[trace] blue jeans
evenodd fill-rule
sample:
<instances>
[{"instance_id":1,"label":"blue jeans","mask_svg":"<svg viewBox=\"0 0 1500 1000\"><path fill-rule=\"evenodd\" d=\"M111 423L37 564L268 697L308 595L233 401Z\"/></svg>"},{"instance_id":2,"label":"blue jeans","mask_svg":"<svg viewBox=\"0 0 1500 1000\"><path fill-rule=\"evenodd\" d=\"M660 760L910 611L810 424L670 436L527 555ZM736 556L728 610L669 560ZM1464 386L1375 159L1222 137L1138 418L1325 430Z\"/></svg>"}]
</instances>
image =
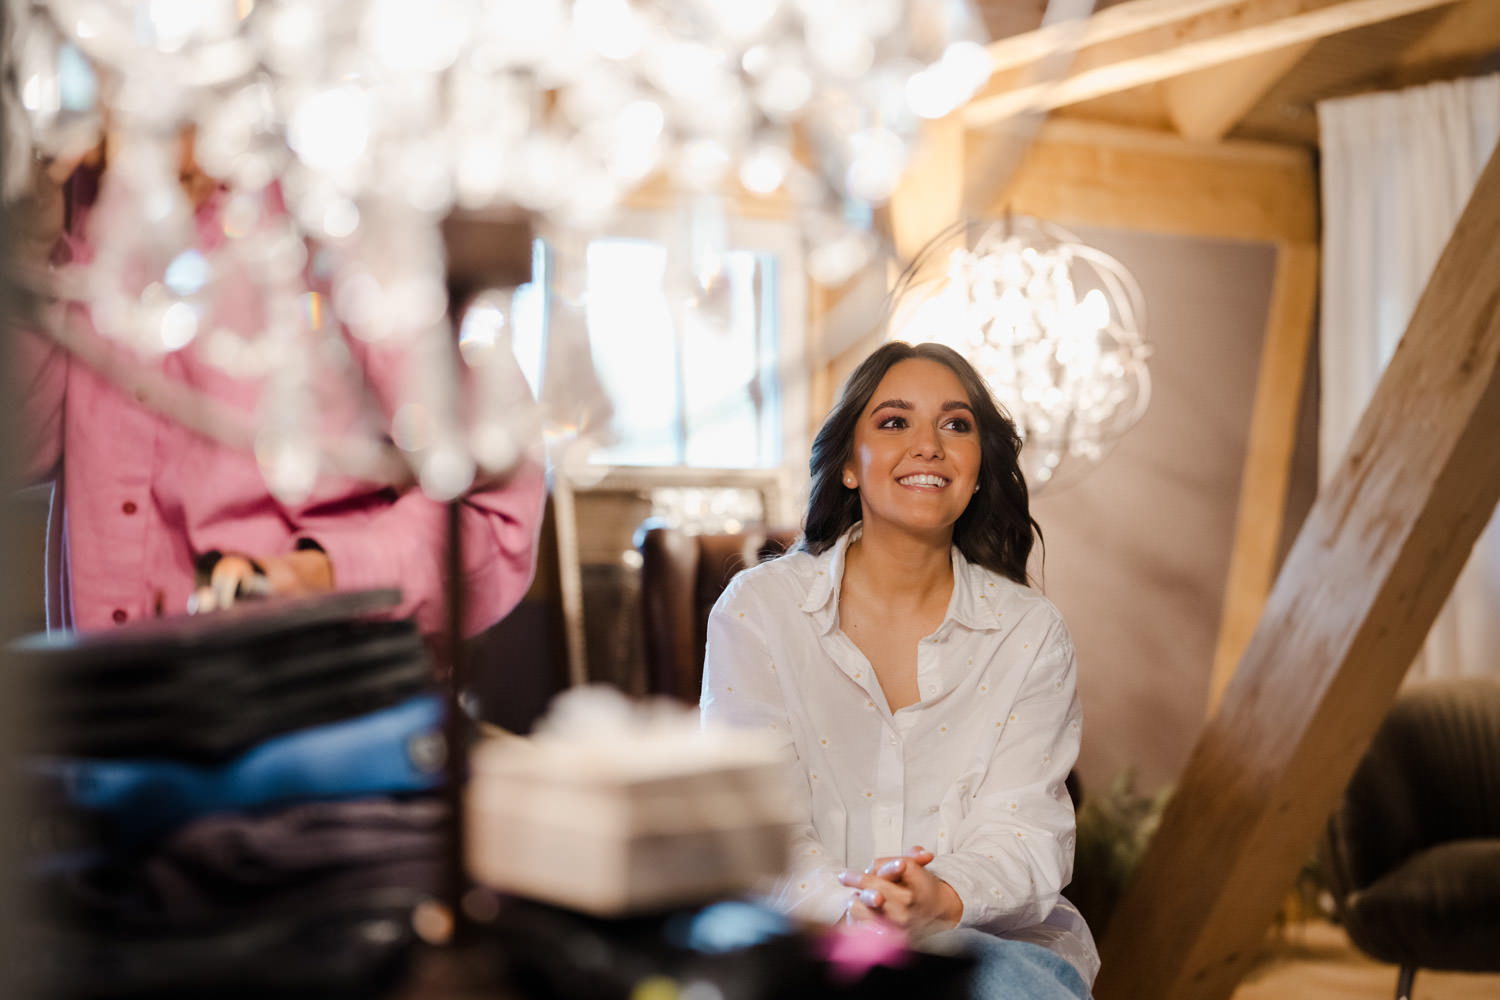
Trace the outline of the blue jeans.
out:
<instances>
[{"instance_id":1,"label":"blue jeans","mask_svg":"<svg viewBox=\"0 0 1500 1000\"><path fill-rule=\"evenodd\" d=\"M1005 939L975 928L959 928L934 935L923 942L923 949L947 953L960 951L977 958L977 965L971 982L972 1000L1090 1000L1090 991L1077 970L1063 958L1036 944Z\"/></svg>"}]
</instances>

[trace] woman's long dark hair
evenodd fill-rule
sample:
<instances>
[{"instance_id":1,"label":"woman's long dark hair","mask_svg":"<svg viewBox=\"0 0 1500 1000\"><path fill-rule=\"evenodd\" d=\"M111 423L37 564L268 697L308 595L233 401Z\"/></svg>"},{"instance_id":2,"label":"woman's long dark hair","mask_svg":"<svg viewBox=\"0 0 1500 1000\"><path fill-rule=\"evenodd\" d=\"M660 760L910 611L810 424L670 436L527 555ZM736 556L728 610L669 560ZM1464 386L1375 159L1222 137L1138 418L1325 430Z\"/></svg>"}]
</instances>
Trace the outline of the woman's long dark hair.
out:
<instances>
[{"instance_id":1,"label":"woman's long dark hair","mask_svg":"<svg viewBox=\"0 0 1500 1000\"><path fill-rule=\"evenodd\" d=\"M1018 462L1021 440L1011 419L996 403L986 383L969 362L951 348L933 343L888 342L872 353L850 375L835 406L824 421L814 441L810 459L811 487L801 547L814 554L822 553L862 517L859 493L842 485L842 472L852 457L855 427L879 384L891 367L904 360L923 359L940 363L954 372L967 392L976 419L981 445L980 488L954 526L953 540L966 558L1021 584L1027 583L1026 567L1034 541L1041 539L1041 529L1029 512L1029 492Z\"/></svg>"}]
</instances>

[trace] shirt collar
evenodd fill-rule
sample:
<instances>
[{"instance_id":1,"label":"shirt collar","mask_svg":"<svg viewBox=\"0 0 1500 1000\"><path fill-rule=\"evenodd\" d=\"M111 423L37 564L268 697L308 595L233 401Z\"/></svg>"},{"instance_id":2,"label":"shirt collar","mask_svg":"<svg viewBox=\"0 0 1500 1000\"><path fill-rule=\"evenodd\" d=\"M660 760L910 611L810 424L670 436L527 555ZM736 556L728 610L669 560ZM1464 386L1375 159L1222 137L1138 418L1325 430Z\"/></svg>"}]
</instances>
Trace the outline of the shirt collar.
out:
<instances>
[{"instance_id":1,"label":"shirt collar","mask_svg":"<svg viewBox=\"0 0 1500 1000\"><path fill-rule=\"evenodd\" d=\"M1001 608L1004 578L967 559L956 545L951 548L954 588L943 624L951 620L973 630L999 629L1003 623ZM828 549L814 558L813 569L801 607L825 633L834 627L848 548L850 544L862 536L862 523L856 522Z\"/></svg>"},{"instance_id":2,"label":"shirt collar","mask_svg":"<svg viewBox=\"0 0 1500 1000\"><path fill-rule=\"evenodd\" d=\"M840 536L832 546L814 558L813 571L800 608L812 617L822 632L826 633L832 629L836 620L838 603L848 546L862 535L862 522L856 522Z\"/></svg>"}]
</instances>

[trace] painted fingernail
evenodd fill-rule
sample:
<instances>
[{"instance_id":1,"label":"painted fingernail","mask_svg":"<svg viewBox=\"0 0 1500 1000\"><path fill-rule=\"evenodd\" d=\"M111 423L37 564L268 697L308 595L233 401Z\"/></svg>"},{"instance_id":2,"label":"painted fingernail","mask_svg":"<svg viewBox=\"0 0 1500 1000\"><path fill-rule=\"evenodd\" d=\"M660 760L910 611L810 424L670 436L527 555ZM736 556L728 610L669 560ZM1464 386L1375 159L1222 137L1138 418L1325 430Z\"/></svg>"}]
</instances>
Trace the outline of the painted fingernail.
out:
<instances>
[{"instance_id":1,"label":"painted fingernail","mask_svg":"<svg viewBox=\"0 0 1500 1000\"><path fill-rule=\"evenodd\" d=\"M881 903L881 899L880 895L876 890L870 889L860 891L859 896L861 902L870 907L878 907Z\"/></svg>"},{"instance_id":2,"label":"painted fingernail","mask_svg":"<svg viewBox=\"0 0 1500 1000\"><path fill-rule=\"evenodd\" d=\"M879 871L880 876L888 876L898 874L902 871L902 863L899 861L891 861L882 866Z\"/></svg>"}]
</instances>

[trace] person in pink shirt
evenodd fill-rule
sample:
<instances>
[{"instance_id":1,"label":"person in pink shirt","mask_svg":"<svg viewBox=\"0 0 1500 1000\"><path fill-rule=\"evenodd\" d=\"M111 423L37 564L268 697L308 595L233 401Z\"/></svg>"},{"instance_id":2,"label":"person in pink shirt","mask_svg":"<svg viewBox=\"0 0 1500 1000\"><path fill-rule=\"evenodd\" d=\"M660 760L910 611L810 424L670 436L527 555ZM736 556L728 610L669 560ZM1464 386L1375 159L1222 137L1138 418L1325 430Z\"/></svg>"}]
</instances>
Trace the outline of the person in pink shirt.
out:
<instances>
[{"instance_id":1,"label":"person in pink shirt","mask_svg":"<svg viewBox=\"0 0 1500 1000\"><path fill-rule=\"evenodd\" d=\"M86 308L72 305L74 330L91 346L89 364L46 337L23 331L13 337L12 374L21 402L19 450L27 481L54 483L47 552L48 628L103 629L149 617L212 608L245 593L300 595L326 591L397 587L403 595L393 614L413 616L426 636L443 633L448 509L413 486L324 477L305 501L285 504L271 495L254 452L215 441L163 414L152 395L187 387L251 421L259 387L214 369L191 351L176 351L144 364L127 349L96 334ZM475 635L506 615L521 600L533 575L546 482L533 448L503 482L480 483L461 499L462 633ZM397 350L381 350L345 337L374 398L389 412L405 358ZM184 155L184 186L196 206L199 248L208 251L223 231L214 216L220 191L192 165L190 148ZM77 207L52 259L88 260L93 240L85 209ZM213 321L248 326L258 321L251 293L230 296ZM100 372L115 368L111 360L148 375L128 390ZM330 406L335 415L355 404L340 398Z\"/></svg>"}]
</instances>

